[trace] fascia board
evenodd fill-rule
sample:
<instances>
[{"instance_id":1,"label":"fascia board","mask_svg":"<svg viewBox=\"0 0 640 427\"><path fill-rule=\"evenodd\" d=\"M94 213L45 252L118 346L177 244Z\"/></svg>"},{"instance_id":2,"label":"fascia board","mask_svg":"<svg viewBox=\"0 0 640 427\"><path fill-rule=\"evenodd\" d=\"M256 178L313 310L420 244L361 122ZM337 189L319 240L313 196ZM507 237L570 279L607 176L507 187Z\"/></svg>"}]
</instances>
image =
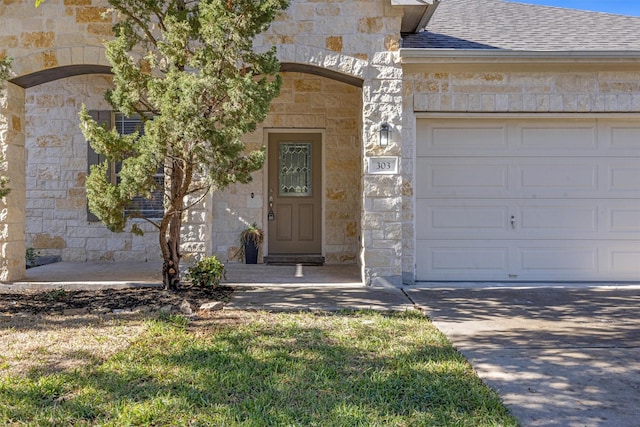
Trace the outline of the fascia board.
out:
<instances>
[{"instance_id":1,"label":"fascia board","mask_svg":"<svg viewBox=\"0 0 640 427\"><path fill-rule=\"evenodd\" d=\"M475 49L435 49L413 48L401 48L399 52L402 64L441 63L524 63L566 63L629 62L640 62L640 51L523 51L492 49L483 50Z\"/></svg>"},{"instance_id":2,"label":"fascia board","mask_svg":"<svg viewBox=\"0 0 640 427\"><path fill-rule=\"evenodd\" d=\"M391 0L391 5L394 6L427 6L432 4L434 0Z\"/></svg>"}]
</instances>

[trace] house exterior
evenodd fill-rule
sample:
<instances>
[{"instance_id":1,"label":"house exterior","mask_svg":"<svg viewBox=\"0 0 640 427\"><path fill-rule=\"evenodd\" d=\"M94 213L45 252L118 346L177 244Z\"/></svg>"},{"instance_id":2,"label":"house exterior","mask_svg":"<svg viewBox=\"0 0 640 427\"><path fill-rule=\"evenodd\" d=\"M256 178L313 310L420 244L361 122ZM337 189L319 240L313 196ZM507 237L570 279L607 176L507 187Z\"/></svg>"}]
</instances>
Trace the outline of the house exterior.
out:
<instances>
[{"instance_id":1,"label":"house exterior","mask_svg":"<svg viewBox=\"0 0 640 427\"><path fill-rule=\"evenodd\" d=\"M294 1L256 41L256 49L277 45L284 85L266 120L246 140L249 149L267 145L268 159L251 184L234 186L207 198L185 217L183 251L188 258L214 254L224 261L234 261L240 230L255 222L267 231L262 255L287 253L323 255L327 264L359 264L366 285L395 285L420 281L567 281L639 280L640 269L640 18L513 3L500 0L368 0ZM99 0L49 0L36 10L28 0L1 3L0 53L14 57L14 75L0 98L0 147L7 153L12 192L0 206L0 280L11 281L23 278L26 247L70 261L159 260L157 237L151 229L142 237L127 233L113 234L87 214L85 188L89 151L78 126L77 113L83 103L92 111L109 112L102 95L111 83L101 40L109 37L112 23L102 17L107 3ZM302 163L306 174L289 183L279 171Z\"/></svg>"}]
</instances>

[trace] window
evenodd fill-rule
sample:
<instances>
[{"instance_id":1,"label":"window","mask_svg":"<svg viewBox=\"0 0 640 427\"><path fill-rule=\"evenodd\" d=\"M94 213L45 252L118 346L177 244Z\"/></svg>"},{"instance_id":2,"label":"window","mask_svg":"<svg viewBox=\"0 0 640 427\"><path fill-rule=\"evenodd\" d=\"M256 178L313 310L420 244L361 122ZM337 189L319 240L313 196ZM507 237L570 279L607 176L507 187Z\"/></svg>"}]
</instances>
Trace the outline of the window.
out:
<instances>
[{"instance_id":1,"label":"window","mask_svg":"<svg viewBox=\"0 0 640 427\"><path fill-rule=\"evenodd\" d=\"M296 196L300 197L311 196L312 162L312 158L311 143L299 142L301 143L281 143L279 147L279 196Z\"/></svg>"},{"instance_id":2,"label":"window","mask_svg":"<svg viewBox=\"0 0 640 427\"><path fill-rule=\"evenodd\" d=\"M164 176L163 170L159 169L154 177L158 186L150 198L140 197L136 197L132 199L131 209L126 211L125 214L134 211L138 211L145 217L151 219L160 218L164 215L163 202ZM130 134L139 131L143 131L141 116L136 116L128 117L120 113L114 113L110 111L91 111L90 114L98 123L104 123L114 127L121 135ZM99 155L88 144L88 166L90 171L90 166L104 161L104 157ZM121 164L110 164L109 174L109 178L113 184L118 182ZM98 221L97 217L87 210L88 212L88 221L93 222Z\"/></svg>"}]
</instances>

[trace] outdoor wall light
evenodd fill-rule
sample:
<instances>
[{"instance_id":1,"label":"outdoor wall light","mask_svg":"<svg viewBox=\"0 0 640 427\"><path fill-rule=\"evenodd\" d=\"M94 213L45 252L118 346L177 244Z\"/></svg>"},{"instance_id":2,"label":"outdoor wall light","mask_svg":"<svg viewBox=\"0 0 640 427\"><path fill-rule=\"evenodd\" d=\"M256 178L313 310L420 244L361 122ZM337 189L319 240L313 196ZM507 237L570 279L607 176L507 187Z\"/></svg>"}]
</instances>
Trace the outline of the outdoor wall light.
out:
<instances>
[{"instance_id":1,"label":"outdoor wall light","mask_svg":"<svg viewBox=\"0 0 640 427\"><path fill-rule=\"evenodd\" d=\"M389 145L390 131L390 125L386 122L384 122L380 124L379 135L379 144L381 147L385 147Z\"/></svg>"}]
</instances>

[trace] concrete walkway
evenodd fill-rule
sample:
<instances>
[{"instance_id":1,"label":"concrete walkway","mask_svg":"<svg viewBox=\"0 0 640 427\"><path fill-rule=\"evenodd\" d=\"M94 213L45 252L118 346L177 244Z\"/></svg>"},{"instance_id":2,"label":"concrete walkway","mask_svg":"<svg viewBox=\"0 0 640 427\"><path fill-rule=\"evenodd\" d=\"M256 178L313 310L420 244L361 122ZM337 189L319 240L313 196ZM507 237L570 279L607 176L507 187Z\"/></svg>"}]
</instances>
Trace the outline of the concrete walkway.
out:
<instances>
[{"instance_id":1,"label":"concrete walkway","mask_svg":"<svg viewBox=\"0 0 640 427\"><path fill-rule=\"evenodd\" d=\"M530 285L513 288L474 283L462 284L457 287L439 288L437 284L399 288L374 288L362 286L357 266L304 267L228 264L228 284L237 287L228 309L283 311L361 309L392 310L421 309L468 359L482 379L497 391L523 427L536 426L582 427L587 426L640 427L640 286L541 285L535 288ZM160 263L57 263L28 270L26 280L9 285L0 283L0 290L74 288L117 286L161 286Z\"/></svg>"}]
</instances>

